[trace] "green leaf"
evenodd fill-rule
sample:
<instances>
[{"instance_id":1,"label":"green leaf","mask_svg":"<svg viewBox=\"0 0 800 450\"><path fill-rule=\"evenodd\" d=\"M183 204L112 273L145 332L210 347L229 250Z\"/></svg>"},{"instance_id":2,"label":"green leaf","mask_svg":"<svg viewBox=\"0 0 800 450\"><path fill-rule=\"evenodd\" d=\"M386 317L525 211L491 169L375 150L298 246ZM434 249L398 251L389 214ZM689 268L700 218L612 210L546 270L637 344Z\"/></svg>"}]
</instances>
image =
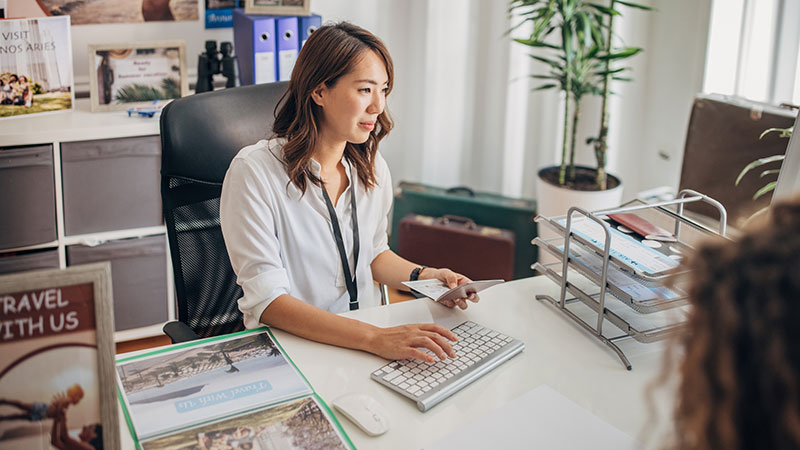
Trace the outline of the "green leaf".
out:
<instances>
[{"instance_id":1,"label":"green leaf","mask_svg":"<svg viewBox=\"0 0 800 450\"><path fill-rule=\"evenodd\" d=\"M632 78L628 77L620 77L614 76L613 75L612 80L619 81L632 82L633 80Z\"/></svg>"},{"instance_id":2,"label":"green leaf","mask_svg":"<svg viewBox=\"0 0 800 450\"><path fill-rule=\"evenodd\" d=\"M770 128L764 131L759 137L759 139L761 139L766 135L773 132L780 132L779 137L783 138L792 137L793 127L789 127L791 128L784 128L786 129L778 128Z\"/></svg>"},{"instance_id":3,"label":"green leaf","mask_svg":"<svg viewBox=\"0 0 800 450\"><path fill-rule=\"evenodd\" d=\"M632 8L636 8L649 11L653 11L656 9L655 8L645 5L630 2L621 0L615 0L615 3L621 4Z\"/></svg>"},{"instance_id":4,"label":"green leaf","mask_svg":"<svg viewBox=\"0 0 800 450\"><path fill-rule=\"evenodd\" d=\"M785 157L785 155L774 155L772 156L758 159L750 163L742 169L735 182L735 185L738 186L742 178L751 170L776 161L782 161Z\"/></svg>"},{"instance_id":5,"label":"green leaf","mask_svg":"<svg viewBox=\"0 0 800 450\"><path fill-rule=\"evenodd\" d=\"M539 48L548 48L557 50L561 49L558 46L548 43L535 40L527 39L514 38L513 41L527 46Z\"/></svg>"},{"instance_id":6,"label":"green leaf","mask_svg":"<svg viewBox=\"0 0 800 450\"><path fill-rule=\"evenodd\" d=\"M593 3L587 3L587 6L594 8L603 13L609 15L621 16L621 13L618 11L605 6Z\"/></svg>"},{"instance_id":7,"label":"green leaf","mask_svg":"<svg viewBox=\"0 0 800 450\"><path fill-rule=\"evenodd\" d=\"M753 197L753 201L768 193L774 190L775 187L777 183L776 181L773 181L764 186L755 193Z\"/></svg>"},{"instance_id":8,"label":"green leaf","mask_svg":"<svg viewBox=\"0 0 800 450\"><path fill-rule=\"evenodd\" d=\"M744 221L741 228L747 228L747 227L751 222L759 217L763 216L765 214L769 211L769 206L767 206L757 211L751 215L748 219Z\"/></svg>"},{"instance_id":9,"label":"green leaf","mask_svg":"<svg viewBox=\"0 0 800 450\"><path fill-rule=\"evenodd\" d=\"M776 175L780 173L780 169L772 169L768 170L762 171L759 177L762 178L766 176L775 174Z\"/></svg>"},{"instance_id":10,"label":"green leaf","mask_svg":"<svg viewBox=\"0 0 800 450\"><path fill-rule=\"evenodd\" d=\"M532 91L537 91L555 88L559 87L559 85L557 84L552 83L548 84L542 85L532 89Z\"/></svg>"},{"instance_id":11,"label":"green leaf","mask_svg":"<svg viewBox=\"0 0 800 450\"><path fill-rule=\"evenodd\" d=\"M543 57L536 55L528 55L532 58L536 60L544 63L552 67L557 70L561 71L565 70L562 64L556 61Z\"/></svg>"}]
</instances>

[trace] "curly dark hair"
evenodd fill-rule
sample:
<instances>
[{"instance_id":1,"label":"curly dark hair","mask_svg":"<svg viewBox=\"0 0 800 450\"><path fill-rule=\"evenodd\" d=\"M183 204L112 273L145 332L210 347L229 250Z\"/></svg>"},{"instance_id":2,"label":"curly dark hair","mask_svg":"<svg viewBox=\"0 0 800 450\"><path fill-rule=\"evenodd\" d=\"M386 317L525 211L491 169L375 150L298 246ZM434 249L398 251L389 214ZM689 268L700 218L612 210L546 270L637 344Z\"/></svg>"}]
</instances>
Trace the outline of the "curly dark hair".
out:
<instances>
[{"instance_id":1,"label":"curly dark hair","mask_svg":"<svg viewBox=\"0 0 800 450\"><path fill-rule=\"evenodd\" d=\"M688 332L678 337L678 347L686 353L679 367L682 379L675 411L676 443L678 449L800 449L800 281L800 198L774 207L769 221L760 228L749 230L737 241L717 241L704 244L686 263L691 274L688 286L691 309L688 318Z\"/></svg>"}]
</instances>

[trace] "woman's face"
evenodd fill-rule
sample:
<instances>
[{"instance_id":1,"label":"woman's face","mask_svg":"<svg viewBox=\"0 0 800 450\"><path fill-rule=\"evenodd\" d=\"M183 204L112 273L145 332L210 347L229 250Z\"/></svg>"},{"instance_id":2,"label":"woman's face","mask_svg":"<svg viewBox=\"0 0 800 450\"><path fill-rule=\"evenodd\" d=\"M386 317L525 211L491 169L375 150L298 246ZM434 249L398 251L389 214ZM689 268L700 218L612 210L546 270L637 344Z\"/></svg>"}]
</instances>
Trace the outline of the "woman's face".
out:
<instances>
[{"instance_id":1,"label":"woman's face","mask_svg":"<svg viewBox=\"0 0 800 450\"><path fill-rule=\"evenodd\" d=\"M383 112L388 88L388 77L384 63L376 52L368 50L362 56L352 71L340 78L334 86L329 88L323 85L317 88L312 95L316 104L322 107L321 137L324 142L338 144L346 142L357 143L365 142L376 125L378 115Z\"/></svg>"}]
</instances>

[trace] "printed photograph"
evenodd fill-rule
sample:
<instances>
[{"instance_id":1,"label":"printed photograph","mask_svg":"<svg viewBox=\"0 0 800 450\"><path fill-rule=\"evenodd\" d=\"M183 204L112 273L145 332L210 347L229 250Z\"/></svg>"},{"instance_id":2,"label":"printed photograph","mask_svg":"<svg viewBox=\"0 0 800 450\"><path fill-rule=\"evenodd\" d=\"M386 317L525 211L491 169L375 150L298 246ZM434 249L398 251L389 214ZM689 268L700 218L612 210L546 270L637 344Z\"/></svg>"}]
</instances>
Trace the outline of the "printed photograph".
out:
<instances>
[{"instance_id":1,"label":"printed photograph","mask_svg":"<svg viewBox=\"0 0 800 450\"><path fill-rule=\"evenodd\" d=\"M0 117L14 116L71 109L73 100L73 83L69 17L57 18L7 20L0 21Z\"/></svg>"},{"instance_id":2,"label":"printed photograph","mask_svg":"<svg viewBox=\"0 0 800 450\"><path fill-rule=\"evenodd\" d=\"M245 12L248 14L264 14L287 15L302 15L306 16L310 14L310 0L245 0Z\"/></svg>"},{"instance_id":3,"label":"printed photograph","mask_svg":"<svg viewBox=\"0 0 800 450\"><path fill-rule=\"evenodd\" d=\"M98 363L97 335L95 327L93 287L90 283L53 289L45 289L21 293L3 294L4 313L0 333L4 337L0 348L0 448L6 450L90 448L103 448L103 431L100 403L101 399Z\"/></svg>"},{"instance_id":4,"label":"printed photograph","mask_svg":"<svg viewBox=\"0 0 800 450\"><path fill-rule=\"evenodd\" d=\"M213 417L218 417L312 393L305 381L266 333L262 332L162 354L118 364L117 371L120 387L124 392L126 404L139 438L146 439L172 430L206 421Z\"/></svg>"},{"instance_id":5,"label":"printed photograph","mask_svg":"<svg viewBox=\"0 0 800 450\"><path fill-rule=\"evenodd\" d=\"M337 430L328 419L314 398L308 397L292 401L263 410L179 433L142 444L145 450L204 450L219 449L266 450L271 449L294 450L313 450L348 449Z\"/></svg>"},{"instance_id":6,"label":"printed photograph","mask_svg":"<svg viewBox=\"0 0 800 450\"><path fill-rule=\"evenodd\" d=\"M184 45L181 41L170 43L140 43L129 47L105 46L90 46L90 53L93 63L90 77L92 107L93 111L115 110L126 109L133 103L151 102L157 100L168 100L178 98L188 93L188 82L186 78Z\"/></svg>"},{"instance_id":7,"label":"printed photograph","mask_svg":"<svg viewBox=\"0 0 800 450\"><path fill-rule=\"evenodd\" d=\"M197 20L199 16L199 0L13 0L9 6L9 17L67 16L71 16L73 25L123 23L130 23L156 21L190 21Z\"/></svg>"}]
</instances>

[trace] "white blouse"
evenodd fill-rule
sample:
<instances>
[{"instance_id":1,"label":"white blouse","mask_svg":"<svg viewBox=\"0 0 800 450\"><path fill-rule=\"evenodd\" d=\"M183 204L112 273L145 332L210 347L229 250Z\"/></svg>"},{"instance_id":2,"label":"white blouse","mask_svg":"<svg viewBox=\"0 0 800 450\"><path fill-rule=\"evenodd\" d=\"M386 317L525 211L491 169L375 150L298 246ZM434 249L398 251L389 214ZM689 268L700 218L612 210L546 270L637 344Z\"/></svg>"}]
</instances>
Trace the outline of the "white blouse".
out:
<instances>
[{"instance_id":1,"label":"white blouse","mask_svg":"<svg viewBox=\"0 0 800 450\"><path fill-rule=\"evenodd\" d=\"M243 297L238 300L238 306L244 315L244 323L247 328L260 327L260 316L267 306L280 295L289 294L320 308L336 313L349 310L349 296L328 210L320 187L309 183L304 194L290 181L284 165L281 150L286 141L282 138L262 141L242 149L233 160L223 182L220 209L221 228L233 269L243 290ZM343 160L349 184L336 203L335 207L351 271L353 266L353 241L350 192L354 187L357 206L360 247L357 268L357 280L359 308L379 306L379 290L373 281L370 264L377 255L389 249L387 239L388 215L392 200L391 176L385 161L378 152L375 162L376 184L370 192L365 191L347 160ZM311 170L318 177L322 166L312 159Z\"/></svg>"}]
</instances>

